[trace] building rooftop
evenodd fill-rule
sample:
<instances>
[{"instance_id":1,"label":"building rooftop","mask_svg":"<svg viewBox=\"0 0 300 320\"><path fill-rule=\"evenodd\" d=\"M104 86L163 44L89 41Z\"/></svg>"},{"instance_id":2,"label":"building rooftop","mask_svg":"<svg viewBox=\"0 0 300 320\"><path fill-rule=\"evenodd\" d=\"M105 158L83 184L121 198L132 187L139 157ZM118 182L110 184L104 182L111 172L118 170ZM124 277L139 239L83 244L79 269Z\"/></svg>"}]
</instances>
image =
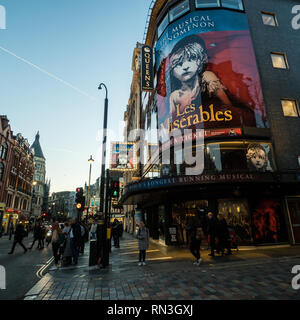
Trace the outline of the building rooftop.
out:
<instances>
[{"instance_id":1,"label":"building rooftop","mask_svg":"<svg viewBox=\"0 0 300 320\"><path fill-rule=\"evenodd\" d=\"M39 140L40 137L39 132L39 130L36 135L35 140L32 145L30 149L31 151L33 148L34 152L34 156L39 157L45 159L45 158L42 151Z\"/></svg>"}]
</instances>

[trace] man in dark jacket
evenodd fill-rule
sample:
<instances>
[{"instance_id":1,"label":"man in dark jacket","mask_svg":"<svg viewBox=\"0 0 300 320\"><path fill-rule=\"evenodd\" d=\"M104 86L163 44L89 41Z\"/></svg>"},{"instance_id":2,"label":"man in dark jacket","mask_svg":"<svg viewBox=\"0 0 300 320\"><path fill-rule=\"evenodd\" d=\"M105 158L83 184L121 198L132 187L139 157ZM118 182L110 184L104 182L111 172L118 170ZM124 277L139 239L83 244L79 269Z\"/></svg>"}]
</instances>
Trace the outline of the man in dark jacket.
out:
<instances>
[{"instance_id":1,"label":"man in dark jacket","mask_svg":"<svg viewBox=\"0 0 300 320\"><path fill-rule=\"evenodd\" d=\"M191 219L186 227L186 228L189 238L189 245L190 251L196 259L196 262L193 263L198 266L201 264L202 260L200 257L200 249L202 238L199 233L198 230L200 227L202 231L202 228L199 219Z\"/></svg>"},{"instance_id":2,"label":"man in dark jacket","mask_svg":"<svg viewBox=\"0 0 300 320\"><path fill-rule=\"evenodd\" d=\"M116 219L114 219L114 221L112 225L112 234L114 241L114 245L116 248L120 248L119 243L120 232L119 221Z\"/></svg>"},{"instance_id":3,"label":"man in dark jacket","mask_svg":"<svg viewBox=\"0 0 300 320\"><path fill-rule=\"evenodd\" d=\"M81 242L81 228L79 223L77 219L74 219L71 226L70 241L71 251L72 249L73 263L75 265L77 265L78 261L79 250Z\"/></svg>"},{"instance_id":4,"label":"man in dark jacket","mask_svg":"<svg viewBox=\"0 0 300 320\"><path fill-rule=\"evenodd\" d=\"M40 222L36 222L33 232L34 234L34 239L31 246L27 249L32 249L32 246L33 248L35 242L38 240L38 244L37 249L41 249L42 247L41 234L41 230L42 232Z\"/></svg>"},{"instance_id":5,"label":"man in dark jacket","mask_svg":"<svg viewBox=\"0 0 300 320\"><path fill-rule=\"evenodd\" d=\"M218 254L221 250L222 255L224 255L225 248L227 249L227 253L228 255L232 254L230 246L230 242L229 239L230 237L226 220L222 214L219 214L218 216L217 235L219 241L217 251Z\"/></svg>"},{"instance_id":6,"label":"man in dark jacket","mask_svg":"<svg viewBox=\"0 0 300 320\"><path fill-rule=\"evenodd\" d=\"M218 221L217 219L212 212L209 212L208 215L208 227L207 232L210 238L210 242L211 252L209 255L213 257L216 255L214 255L215 245L215 241L217 233L217 225Z\"/></svg>"},{"instance_id":7,"label":"man in dark jacket","mask_svg":"<svg viewBox=\"0 0 300 320\"><path fill-rule=\"evenodd\" d=\"M14 240L11 251L7 254L13 254L16 244L19 243L22 247L24 249L24 253L28 252L25 246L22 241L24 237L26 232L25 231L24 226L22 224L18 224L15 231Z\"/></svg>"}]
</instances>

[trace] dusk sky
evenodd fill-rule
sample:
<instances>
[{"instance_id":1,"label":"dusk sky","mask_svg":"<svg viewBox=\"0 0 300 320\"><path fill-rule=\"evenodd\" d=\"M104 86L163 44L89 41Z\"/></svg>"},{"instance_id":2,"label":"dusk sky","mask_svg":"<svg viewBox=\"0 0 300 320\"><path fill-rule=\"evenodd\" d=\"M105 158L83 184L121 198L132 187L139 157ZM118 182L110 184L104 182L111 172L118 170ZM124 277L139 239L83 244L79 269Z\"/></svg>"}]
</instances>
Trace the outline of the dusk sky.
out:
<instances>
[{"instance_id":1,"label":"dusk sky","mask_svg":"<svg viewBox=\"0 0 300 320\"><path fill-rule=\"evenodd\" d=\"M98 90L98 85L103 81L108 89L109 108L108 117L108 128L116 130L115 136L109 140L122 140L123 127L121 123L130 93L130 86L132 77L131 64L133 50L137 42L142 42L146 19L151 0L118 0L112 1L92 0L0 0L0 4L6 8L6 29L0 31L0 115L7 115L14 134L21 133L32 145L36 132L40 131L40 142L46 161L46 177L51 180L51 192L66 191L75 191L75 187L82 186L88 181L89 165L88 160L91 154L95 160L92 169L92 184L101 174L101 152L102 136L99 132L103 125L103 110L105 90ZM106 153L110 156L110 144Z\"/></svg>"}]
</instances>

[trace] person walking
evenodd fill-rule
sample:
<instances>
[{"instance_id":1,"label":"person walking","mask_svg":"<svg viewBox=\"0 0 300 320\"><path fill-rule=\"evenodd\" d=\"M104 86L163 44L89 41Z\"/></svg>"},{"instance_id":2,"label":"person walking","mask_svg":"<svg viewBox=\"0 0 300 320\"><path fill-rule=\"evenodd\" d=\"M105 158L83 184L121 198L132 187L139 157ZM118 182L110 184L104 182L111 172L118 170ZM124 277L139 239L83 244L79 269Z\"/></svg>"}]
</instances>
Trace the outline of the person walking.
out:
<instances>
[{"instance_id":1,"label":"person walking","mask_svg":"<svg viewBox=\"0 0 300 320\"><path fill-rule=\"evenodd\" d=\"M41 238L41 226L39 221L36 222L33 232L34 234L34 239L31 245L28 249L32 249L32 246L33 248L35 242L38 241L38 244L37 249L40 249L42 247Z\"/></svg>"},{"instance_id":2,"label":"person walking","mask_svg":"<svg viewBox=\"0 0 300 320\"><path fill-rule=\"evenodd\" d=\"M137 234L138 243L139 253L139 262L138 264L139 266L146 265L145 261L146 257L146 250L148 249L149 245L149 230L145 225L143 221L141 221L140 224Z\"/></svg>"},{"instance_id":3,"label":"person walking","mask_svg":"<svg viewBox=\"0 0 300 320\"><path fill-rule=\"evenodd\" d=\"M114 242L114 246L117 248L120 248L119 242L120 232L119 221L116 219L114 219L114 221L112 225L112 234Z\"/></svg>"},{"instance_id":4,"label":"person walking","mask_svg":"<svg viewBox=\"0 0 300 320\"><path fill-rule=\"evenodd\" d=\"M12 236L14 233L14 226L12 220L9 225L9 240L11 240Z\"/></svg>"},{"instance_id":5,"label":"person walking","mask_svg":"<svg viewBox=\"0 0 300 320\"><path fill-rule=\"evenodd\" d=\"M189 223L186 228L188 232L189 236L189 245L190 251L196 259L195 263L193 264L198 266L201 264L202 260L200 256L200 250L201 242L204 236L200 222L196 219L191 219Z\"/></svg>"},{"instance_id":6,"label":"person walking","mask_svg":"<svg viewBox=\"0 0 300 320\"><path fill-rule=\"evenodd\" d=\"M70 244L72 252L73 261L73 265L77 265L78 261L79 250L81 238L81 228L79 223L77 219L74 219L72 222L71 226L70 237Z\"/></svg>"},{"instance_id":7,"label":"person walking","mask_svg":"<svg viewBox=\"0 0 300 320\"><path fill-rule=\"evenodd\" d=\"M23 249L24 249L24 253L28 252L27 251L27 249L23 243L24 242L22 242L26 232L25 232L23 224L18 224L16 227L16 228L14 236L14 240L11 251L7 254L13 254L16 245L18 242Z\"/></svg>"},{"instance_id":8,"label":"person walking","mask_svg":"<svg viewBox=\"0 0 300 320\"><path fill-rule=\"evenodd\" d=\"M221 214L218 215L217 233L217 237L219 241L218 244L217 249L217 253L221 252L223 257L225 249L227 249L227 255L231 255L232 254L230 246L230 240L229 242L230 237L228 228L227 223L223 215Z\"/></svg>"},{"instance_id":9,"label":"person walking","mask_svg":"<svg viewBox=\"0 0 300 320\"><path fill-rule=\"evenodd\" d=\"M72 253L70 241L71 241L70 238L71 227L68 222L65 222L63 231L62 232L64 236L64 242L62 246L61 247L61 251L63 255L63 266L67 266L71 265L72 261Z\"/></svg>"},{"instance_id":10,"label":"person walking","mask_svg":"<svg viewBox=\"0 0 300 320\"><path fill-rule=\"evenodd\" d=\"M210 240L210 245L211 253L208 255L213 257L215 256L214 252L215 248L216 245L215 245L217 230L217 224L218 220L217 219L212 212L209 212L208 215L208 225L207 232L209 236Z\"/></svg>"},{"instance_id":11,"label":"person walking","mask_svg":"<svg viewBox=\"0 0 300 320\"><path fill-rule=\"evenodd\" d=\"M90 240L95 239L96 239L97 224L95 220L94 220L91 226L90 231Z\"/></svg>"},{"instance_id":12,"label":"person walking","mask_svg":"<svg viewBox=\"0 0 300 320\"><path fill-rule=\"evenodd\" d=\"M51 243L52 241L52 248L54 260L55 265L51 268L48 270L55 270L58 268L58 264L60 259L60 237L62 233L62 231L59 226L58 222L55 222L52 227L52 238Z\"/></svg>"},{"instance_id":13,"label":"person walking","mask_svg":"<svg viewBox=\"0 0 300 320\"><path fill-rule=\"evenodd\" d=\"M46 229L44 225L42 224L41 223L40 233L39 237L41 242L41 246L40 249L43 249L44 247L44 242L46 234Z\"/></svg>"},{"instance_id":14,"label":"person walking","mask_svg":"<svg viewBox=\"0 0 300 320\"><path fill-rule=\"evenodd\" d=\"M81 231L81 236L79 246L79 253L84 254L85 240L86 229L85 228L82 222L78 225L80 225Z\"/></svg>"}]
</instances>

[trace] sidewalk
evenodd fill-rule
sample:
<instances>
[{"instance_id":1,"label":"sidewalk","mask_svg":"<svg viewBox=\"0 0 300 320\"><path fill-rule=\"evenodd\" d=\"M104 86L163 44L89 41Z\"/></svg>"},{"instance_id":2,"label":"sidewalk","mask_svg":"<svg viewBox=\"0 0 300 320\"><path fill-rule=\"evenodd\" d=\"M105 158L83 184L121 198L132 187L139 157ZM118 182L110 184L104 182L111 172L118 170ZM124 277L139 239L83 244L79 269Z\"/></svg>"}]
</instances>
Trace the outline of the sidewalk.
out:
<instances>
[{"instance_id":1,"label":"sidewalk","mask_svg":"<svg viewBox=\"0 0 300 320\"><path fill-rule=\"evenodd\" d=\"M146 258L147 266L137 266L138 255L137 240L125 232L119 249L112 247L109 268L92 270L88 267L89 255L89 249L87 243L84 255L79 257L79 265L52 271L47 274L25 295L25 300L139 300L144 299L165 300L217 299L300 299L300 292L291 288L291 270L293 266L300 263L300 246L285 246L264 248L255 250L246 250L234 251L232 256L217 257L213 258L208 256L209 250L200 250L203 261L200 267L193 265L194 260L188 249L165 247L151 242Z\"/></svg>"}]
</instances>

